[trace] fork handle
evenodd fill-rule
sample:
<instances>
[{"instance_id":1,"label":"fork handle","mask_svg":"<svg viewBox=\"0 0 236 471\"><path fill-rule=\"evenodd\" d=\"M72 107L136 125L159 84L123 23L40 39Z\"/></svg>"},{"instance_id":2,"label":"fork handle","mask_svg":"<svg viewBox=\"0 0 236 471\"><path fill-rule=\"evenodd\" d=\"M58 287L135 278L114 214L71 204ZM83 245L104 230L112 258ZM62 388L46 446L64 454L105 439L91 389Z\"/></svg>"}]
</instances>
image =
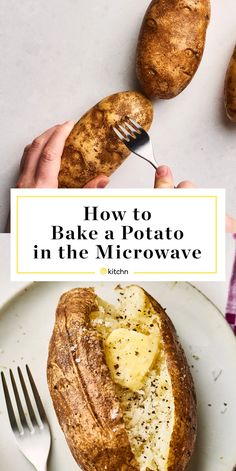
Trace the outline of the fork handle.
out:
<instances>
[{"instance_id":1,"label":"fork handle","mask_svg":"<svg viewBox=\"0 0 236 471\"><path fill-rule=\"evenodd\" d=\"M134 155L135 154L147 162L156 170L157 170L158 166L150 160L137 152L138 151L133 151Z\"/></svg>"}]
</instances>

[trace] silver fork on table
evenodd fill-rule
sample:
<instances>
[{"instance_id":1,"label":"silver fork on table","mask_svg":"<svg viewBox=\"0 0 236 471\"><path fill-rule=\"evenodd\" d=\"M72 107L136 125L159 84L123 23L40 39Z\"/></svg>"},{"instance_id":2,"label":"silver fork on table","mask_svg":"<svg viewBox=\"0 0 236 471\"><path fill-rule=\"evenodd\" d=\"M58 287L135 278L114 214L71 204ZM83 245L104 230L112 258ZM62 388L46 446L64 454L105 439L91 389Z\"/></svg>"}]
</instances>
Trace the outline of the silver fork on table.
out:
<instances>
[{"instance_id":1,"label":"silver fork on table","mask_svg":"<svg viewBox=\"0 0 236 471\"><path fill-rule=\"evenodd\" d=\"M51 444L51 435L49 426L44 408L30 370L26 364L26 370L29 381L35 402L35 410L34 410L21 369L17 368L19 378L26 406L26 413L25 413L12 370L10 368L10 377L18 414L15 414L6 379L4 373L1 371L1 376L3 389L8 413L10 424L16 440L18 447L23 454L31 463L37 471L47 471L47 461Z\"/></svg>"},{"instance_id":2,"label":"silver fork on table","mask_svg":"<svg viewBox=\"0 0 236 471\"><path fill-rule=\"evenodd\" d=\"M147 132L136 122L132 119L126 116L126 120L113 128L114 131L118 137L126 146L131 152L137 155L148 162L153 166L156 171L157 168L157 164L155 160L154 155L152 144L149 136Z\"/></svg>"}]
</instances>

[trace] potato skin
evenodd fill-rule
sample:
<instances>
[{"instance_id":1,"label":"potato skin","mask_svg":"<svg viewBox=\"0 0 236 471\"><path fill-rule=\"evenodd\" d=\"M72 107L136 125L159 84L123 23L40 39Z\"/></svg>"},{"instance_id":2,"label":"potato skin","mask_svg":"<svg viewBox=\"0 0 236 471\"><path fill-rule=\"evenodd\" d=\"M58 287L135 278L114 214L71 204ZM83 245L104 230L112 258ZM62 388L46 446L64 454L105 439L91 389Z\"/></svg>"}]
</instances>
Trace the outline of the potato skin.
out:
<instances>
[{"instance_id":1,"label":"potato skin","mask_svg":"<svg viewBox=\"0 0 236 471\"><path fill-rule=\"evenodd\" d=\"M138 471L138 467L131 450L124 424L120 404L116 396L115 386L111 379L109 370L106 364L102 340L97 332L90 328L89 321L89 313L97 308L96 296L93 289L87 288L78 288L65 293L61 297L57 308L55 325L49 347L47 374L49 389L57 416L71 451L76 461L84 471Z\"/></svg>"},{"instance_id":2,"label":"potato skin","mask_svg":"<svg viewBox=\"0 0 236 471\"><path fill-rule=\"evenodd\" d=\"M225 82L225 104L226 112L228 117L232 122L236 123L236 45L231 59L227 70Z\"/></svg>"},{"instance_id":3,"label":"potato skin","mask_svg":"<svg viewBox=\"0 0 236 471\"><path fill-rule=\"evenodd\" d=\"M60 171L58 180L60 188L80 188L96 176L102 174L109 176L118 168L130 153L130 152L114 133L112 127L123 121L126 116L131 117L147 130L150 128L153 117L153 110L151 102L139 92L131 91L127 91L114 94L102 100L86 113L78 122L74 127L66 142L62 157Z\"/></svg>"},{"instance_id":4,"label":"potato skin","mask_svg":"<svg viewBox=\"0 0 236 471\"><path fill-rule=\"evenodd\" d=\"M196 72L201 60L204 49L206 33L210 17L210 0L153 0L148 8L143 21L138 41L136 65L137 75L143 91L148 97L168 99L173 98L183 91L190 82Z\"/></svg>"},{"instance_id":5,"label":"potato skin","mask_svg":"<svg viewBox=\"0 0 236 471\"><path fill-rule=\"evenodd\" d=\"M65 434L68 444L75 459L84 471L141 471L131 451L127 434L124 426L122 412L116 393L105 359L102 341L97 332L89 324L89 313L97 308L96 294L92 288L76 288L64 294L59 301L54 329L49 348L47 377L49 389L60 424ZM184 471L190 459L195 445L197 421L196 416L196 398L193 381L184 352L178 340L175 328L162 307L148 293L144 291L156 312L166 360L170 372L175 403L174 429L172 434L167 471ZM111 415L111 410L117 410L115 416Z\"/></svg>"}]
</instances>

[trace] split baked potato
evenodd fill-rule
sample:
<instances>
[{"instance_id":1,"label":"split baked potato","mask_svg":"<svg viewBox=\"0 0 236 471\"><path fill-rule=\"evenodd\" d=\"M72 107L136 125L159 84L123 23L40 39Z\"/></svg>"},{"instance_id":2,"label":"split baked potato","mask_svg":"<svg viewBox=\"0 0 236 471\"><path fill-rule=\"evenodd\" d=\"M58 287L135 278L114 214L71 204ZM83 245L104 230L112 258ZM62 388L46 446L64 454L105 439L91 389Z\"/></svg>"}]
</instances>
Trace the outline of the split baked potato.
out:
<instances>
[{"instance_id":1,"label":"split baked potato","mask_svg":"<svg viewBox=\"0 0 236 471\"><path fill-rule=\"evenodd\" d=\"M225 104L226 112L228 117L232 122L236 123L236 45L231 59L227 70L225 82Z\"/></svg>"},{"instance_id":2,"label":"split baked potato","mask_svg":"<svg viewBox=\"0 0 236 471\"><path fill-rule=\"evenodd\" d=\"M150 128L153 117L153 110L151 102L139 92L133 91L127 91L114 94L102 100L86 113L78 122L74 127L66 142L61 161L61 166L58 181L59 187L64 188L80 188L96 176L102 174L109 176L117 169L128 156L130 152L125 145L121 142L112 129L117 124L122 123L127 116L134 119L146 130Z\"/></svg>"},{"instance_id":3,"label":"split baked potato","mask_svg":"<svg viewBox=\"0 0 236 471\"><path fill-rule=\"evenodd\" d=\"M206 32L210 17L210 0L153 0L148 8L144 18L139 37L137 49L137 57L136 61L137 75L143 91L148 97L152 97L168 99L177 96L189 84L197 70L203 54L205 42Z\"/></svg>"},{"instance_id":4,"label":"split baked potato","mask_svg":"<svg viewBox=\"0 0 236 471\"><path fill-rule=\"evenodd\" d=\"M193 381L183 350L178 340L174 326L162 307L146 292L140 287L132 285L124 289L118 287L118 306L114 307L98 297L93 288L82 288L74 289L62 295L57 308L55 324L49 347L47 375L49 388L57 416L74 458L84 471L181 471L185 470L194 449L196 433L196 400Z\"/></svg>"}]
</instances>

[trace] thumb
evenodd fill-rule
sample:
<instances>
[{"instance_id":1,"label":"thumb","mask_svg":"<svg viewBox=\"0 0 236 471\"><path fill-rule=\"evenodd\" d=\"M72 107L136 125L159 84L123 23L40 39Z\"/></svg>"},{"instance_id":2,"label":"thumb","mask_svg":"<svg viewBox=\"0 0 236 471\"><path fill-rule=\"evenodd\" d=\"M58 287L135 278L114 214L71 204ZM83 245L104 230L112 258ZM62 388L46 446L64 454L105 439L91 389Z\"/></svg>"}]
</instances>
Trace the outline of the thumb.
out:
<instances>
[{"instance_id":1,"label":"thumb","mask_svg":"<svg viewBox=\"0 0 236 471\"><path fill-rule=\"evenodd\" d=\"M84 187L85 188L105 188L109 182L109 178L105 175L100 175L96 177L88 182Z\"/></svg>"},{"instance_id":2,"label":"thumb","mask_svg":"<svg viewBox=\"0 0 236 471\"><path fill-rule=\"evenodd\" d=\"M171 170L168 166L164 165L163 165L159 167L158 167L156 171L155 177L154 188L162 189L173 188L174 188L174 183L173 176Z\"/></svg>"},{"instance_id":3,"label":"thumb","mask_svg":"<svg viewBox=\"0 0 236 471\"><path fill-rule=\"evenodd\" d=\"M227 215L226 216L226 232L234 234L236 233L236 220L233 218Z\"/></svg>"}]
</instances>

